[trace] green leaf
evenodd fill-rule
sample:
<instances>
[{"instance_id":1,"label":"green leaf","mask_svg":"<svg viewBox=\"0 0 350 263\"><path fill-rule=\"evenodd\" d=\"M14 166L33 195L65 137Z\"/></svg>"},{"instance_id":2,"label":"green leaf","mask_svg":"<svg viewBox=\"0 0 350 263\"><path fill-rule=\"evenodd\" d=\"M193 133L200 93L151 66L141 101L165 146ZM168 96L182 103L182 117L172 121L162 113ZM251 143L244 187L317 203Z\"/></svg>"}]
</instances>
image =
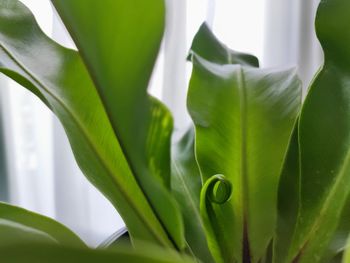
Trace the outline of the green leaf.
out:
<instances>
[{"instance_id":1,"label":"green leaf","mask_svg":"<svg viewBox=\"0 0 350 263\"><path fill-rule=\"evenodd\" d=\"M336 232L343 213L343 209L349 196L350 187L349 183L350 179L350 101L349 84L350 76L349 72L350 64L350 35L346 32L350 32L350 2L346 0L332 0L328 1L322 0L319 6L316 19L316 31L324 51L325 57L324 65L311 86L303 107L299 123L300 163L301 167L300 196L300 206L295 233L289 254L289 262L294 259L298 259L298 262L319 262L324 252L328 247Z\"/></svg>"},{"instance_id":2,"label":"green leaf","mask_svg":"<svg viewBox=\"0 0 350 263\"><path fill-rule=\"evenodd\" d=\"M350 261L350 239L348 239L347 246L346 245L345 251L343 255L342 263L349 263Z\"/></svg>"},{"instance_id":3,"label":"green leaf","mask_svg":"<svg viewBox=\"0 0 350 263\"><path fill-rule=\"evenodd\" d=\"M172 152L172 183L171 183L173 194L177 200L181 208L185 225L186 241L195 256L205 262L212 262L212 258L208 248L207 242L200 213L199 204L199 200L202 184L200 173L195 159L194 150L194 127L191 126L179 141L174 146Z\"/></svg>"},{"instance_id":4,"label":"green leaf","mask_svg":"<svg viewBox=\"0 0 350 263\"><path fill-rule=\"evenodd\" d=\"M238 64L246 66L259 67L259 63L258 59L254 56L249 54L239 52L231 50L225 45L220 42L212 32L206 23L203 23L194 38L191 48L191 53L193 52L198 55L207 60L217 64Z\"/></svg>"},{"instance_id":5,"label":"green leaf","mask_svg":"<svg viewBox=\"0 0 350 263\"><path fill-rule=\"evenodd\" d=\"M339 253L334 257L331 259L327 261L322 261L325 263L340 263L342 262L343 254L341 251L340 253Z\"/></svg>"},{"instance_id":6,"label":"green leaf","mask_svg":"<svg viewBox=\"0 0 350 263\"><path fill-rule=\"evenodd\" d=\"M201 191L200 210L203 220L209 244L212 254L216 261L221 263L230 262L236 262L234 252L232 249L232 244L230 241L232 233L232 219L234 216L232 212L233 208L228 201L231 197L232 191L232 187L231 182L226 179L224 175L214 175L206 181ZM222 213L222 207L225 204L228 212Z\"/></svg>"},{"instance_id":7,"label":"green leaf","mask_svg":"<svg viewBox=\"0 0 350 263\"><path fill-rule=\"evenodd\" d=\"M209 240L209 247L218 262L242 261L250 259L255 263L263 256L274 233L275 227L277 199L277 188L284 157L301 102L301 86L294 70L279 71L234 65L220 65L209 62L200 57L195 55L193 69L188 98L188 108L191 116L196 126L196 156L204 182L216 174L222 174L232 184L233 192L231 199L226 203L219 205L215 204L214 214L209 216L221 218L225 215L230 218L230 224L218 221L217 224L222 224L224 233L215 233L225 238L219 243L215 240ZM201 202L205 203L204 195ZM226 249L228 243L231 249Z\"/></svg>"},{"instance_id":8,"label":"green leaf","mask_svg":"<svg viewBox=\"0 0 350 263\"><path fill-rule=\"evenodd\" d=\"M326 250L324 251L323 252L321 262L327 263L340 258L340 256L346 249L348 241L348 237L350 232L350 196L348 196L348 199L342 210L342 213L336 230L332 235L331 241L329 243Z\"/></svg>"},{"instance_id":9,"label":"green leaf","mask_svg":"<svg viewBox=\"0 0 350 263\"><path fill-rule=\"evenodd\" d=\"M206 262L212 261L212 258L208 251L207 240L203 228L203 223L200 216L199 205L199 200L202 184L199 168L195 159L194 148L194 128L191 126L183 136L180 141L175 144L173 148L172 161L172 190L181 207L185 223L185 230L187 242L195 255L199 258ZM200 28L194 38L191 48L191 52L200 54L205 57L214 61L224 63L240 64L258 66L258 59L251 55L245 54L230 50L220 42L213 34L205 23Z\"/></svg>"},{"instance_id":10,"label":"green leaf","mask_svg":"<svg viewBox=\"0 0 350 263\"><path fill-rule=\"evenodd\" d=\"M150 101L147 91L148 84L158 52L164 30L165 0L150 0L146 1L134 0L106 0L102 1L88 0L54 0L52 1L75 42L79 50L100 95L115 133L119 140L120 145L133 173L175 246L182 249L185 245L183 224L180 211L175 201L167 190L170 180L170 153L171 117L167 110L158 102L157 110L154 109L154 102ZM155 138L161 142L155 153L152 143L155 141L149 138ZM161 164L160 170L154 168L154 163ZM165 116L160 122L157 113ZM167 156L166 160L153 160Z\"/></svg>"},{"instance_id":11,"label":"green leaf","mask_svg":"<svg viewBox=\"0 0 350 263\"><path fill-rule=\"evenodd\" d=\"M150 122L150 126L148 132L146 154L148 158L149 169L151 170L153 175L157 178L162 178L164 185L168 188L170 188L170 169L171 141L171 137L173 129L173 120L170 112L160 101L153 97L149 97L151 108L152 122Z\"/></svg>"},{"instance_id":12,"label":"green leaf","mask_svg":"<svg viewBox=\"0 0 350 263\"><path fill-rule=\"evenodd\" d=\"M11 221L0 219L0 236L1 234L0 242L0 246L9 245L15 245L22 242L31 243L54 243L58 242L45 233L32 228L21 225Z\"/></svg>"},{"instance_id":13,"label":"green leaf","mask_svg":"<svg viewBox=\"0 0 350 263\"><path fill-rule=\"evenodd\" d=\"M47 217L4 203L0 203L0 246L13 244L14 243L20 243L26 241L35 242L50 242L79 247L85 247L85 244L71 231L61 224Z\"/></svg>"},{"instance_id":14,"label":"green leaf","mask_svg":"<svg viewBox=\"0 0 350 263\"><path fill-rule=\"evenodd\" d=\"M129 247L124 247L112 250L101 250L81 249L45 244L18 244L14 246L0 246L1 261L8 263L36 263L40 262L61 263L75 263L77 262L92 263L100 262L98 263L154 263L193 263L194 261L171 250L164 250L157 247L148 246L144 245L142 250L133 250Z\"/></svg>"},{"instance_id":15,"label":"green leaf","mask_svg":"<svg viewBox=\"0 0 350 263\"><path fill-rule=\"evenodd\" d=\"M111 126L103 106L92 82L78 53L60 46L45 36L39 28L29 10L19 2L14 0L0 0L0 71L17 81L34 93L46 103L58 117L62 123L68 136L76 159L80 167L89 180L103 192L118 210L125 222L134 241L139 240L144 240L167 246L172 246L167 234L158 218L154 214L153 210L139 185L135 179L131 169Z\"/></svg>"},{"instance_id":16,"label":"green leaf","mask_svg":"<svg viewBox=\"0 0 350 263\"><path fill-rule=\"evenodd\" d=\"M289 144L288 150L280 178L278 193L278 211L276 233L273 243L273 262L284 262L288 255L288 251L295 229L299 207L300 197L299 199L300 179L299 177L300 173L299 154L298 131L298 124L296 124L294 128L291 140Z\"/></svg>"}]
</instances>

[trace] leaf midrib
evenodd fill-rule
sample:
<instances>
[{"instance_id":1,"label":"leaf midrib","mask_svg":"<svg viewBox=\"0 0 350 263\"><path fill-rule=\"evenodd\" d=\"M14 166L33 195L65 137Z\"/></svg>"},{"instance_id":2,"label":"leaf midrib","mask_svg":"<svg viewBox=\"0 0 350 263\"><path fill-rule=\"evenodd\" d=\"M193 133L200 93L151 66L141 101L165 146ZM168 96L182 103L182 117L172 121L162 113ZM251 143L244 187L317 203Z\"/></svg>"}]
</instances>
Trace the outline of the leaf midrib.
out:
<instances>
[{"instance_id":1,"label":"leaf midrib","mask_svg":"<svg viewBox=\"0 0 350 263\"><path fill-rule=\"evenodd\" d=\"M3 43L0 43L0 48L8 55L10 59L26 73L35 82L46 92L55 100L59 103L64 110L69 114L77 126L81 131L93 152L95 152L97 159L105 170L110 176L112 180L116 185L120 192L122 193L126 200L136 213L141 221L145 223L150 233L162 244L167 245L167 242L163 243L163 240L154 232L152 227L150 227L142 213L137 210L132 199L122 187L120 187L119 183L113 175L112 169L104 161L100 156L99 152L94 144L88 135L87 131L76 117L66 106L63 101L62 101L46 88L32 72L19 62L11 52L5 47ZM131 173L131 170L128 163L125 164L128 166ZM115 139L119 145L118 139L116 137Z\"/></svg>"},{"instance_id":2,"label":"leaf midrib","mask_svg":"<svg viewBox=\"0 0 350 263\"><path fill-rule=\"evenodd\" d=\"M248 189L247 166L247 114L247 98L245 80L244 74L243 70L241 66L239 66L239 71L237 72L238 76L237 77L240 96L240 108L241 128L240 126L241 134L241 143L240 147L241 159L241 168L240 175L242 180L243 198L243 205L244 215L247 216L248 212Z\"/></svg>"},{"instance_id":3,"label":"leaf midrib","mask_svg":"<svg viewBox=\"0 0 350 263\"><path fill-rule=\"evenodd\" d=\"M243 262L250 262L251 258L250 252L248 223L249 223L248 213L249 209L248 196L249 190L248 186L249 184L248 180L247 165L247 161L248 157L247 152L247 115L248 117L247 108L247 95L245 79L243 68L240 64L237 72L237 76L238 84L240 99L241 103L240 103L241 133L241 143L240 147L241 157L241 169L240 174L242 182L242 187L243 191L242 195L243 221L242 252L242 258Z\"/></svg>"}]
</instances>

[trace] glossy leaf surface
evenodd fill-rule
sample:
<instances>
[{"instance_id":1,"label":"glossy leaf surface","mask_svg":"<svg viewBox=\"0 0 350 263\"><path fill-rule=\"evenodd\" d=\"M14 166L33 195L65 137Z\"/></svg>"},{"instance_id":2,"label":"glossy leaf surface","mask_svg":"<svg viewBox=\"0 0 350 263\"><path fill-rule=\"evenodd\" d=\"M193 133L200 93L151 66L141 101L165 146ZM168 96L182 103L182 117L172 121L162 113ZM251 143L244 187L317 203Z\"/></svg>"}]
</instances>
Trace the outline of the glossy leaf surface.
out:
<instances>
[{"instance_id":1,"label":"glossy leaf surface","mask_svg":"<svg viewBox=\"0 0 350 263\"><path fill-rule=\"evenodd\" d=\"M316 30L325 54L325 64L311 86L303 107L299 123L299 139L301 172L300 179L300 206L295 233L289 255L289 260L296 259L300 262L318 262L337 231L339 222L343 214L343 209L349 195L350 187L349 183L350 179L350 102L350 76L349 72L350 64L350 51L349 47L350 41L350 19L349 15L350 9L350 2L345 0L332 0L328 1L322 0L319 6L316 19Z\"/></svg>"},{"instance_id":2,"label":"glossy leaf surface","mask_svg":"<svg viewBox=\"0 0 350 263\"><path fill-rule=\"evenodd\" d=\"M0 0L0 71L21 84L38 96L58 117L64 126L77 161L80 167L89 180L103 192L118 210L125 221L134 240L147 240L162 245L168 246L172 245L158 218L154 215L153 210L134 177L131 169L123 153L118 140L115 135L101 101L78 53L74 51L61 47L45 36L39 28L29 10L16 0Z\"/></svg>"},{"instance_id":3,"label":"glossy leaf surface","mask_svg":"<svg viewBox=\"0 0 350 263\"><path fill-rule=\"evenodd\" d=\"M215 234L222 237L221 241L210 240L210 247L218 262L227 262L247 260L249 258L256 263L263 255L274 233L277 200L277 188L279 177L294 123L299 110L301 99L301 86L294 70L277 71L271 70L264 70L236 65L221 65L215 64L195 55L188 99L188 108L196 127L196 156L203 180L206 181L216 174L222 174L232 185L232 198L224 204L213 204L211 218L223 218L225 214L230 220L226 218L224 222L217 222L222 228L221 232ZM220 196L220 188L215 190ZM206 203L202 195L201 202Z\"/></svg>"},{"instance_id":4,"label":"glossy leaf surface","mask_svg":"<svg viewBox=\"0 0 350 263\"><path fill-rule=\"evenodd\" d=\"M59 223L47 217L31 212L27 210L4 203L0 203L0 246L9 245L24 242L45 242L56 243L74 247L86 247L82 240L71 231Z\"/></svg>"},{"instance_id":5,"label":"glossy leaf surface","mask_svg":"<svg viewBox=\"0 0 350 263\"><path fill-rule=\"evenodd\" d=\"M175 246L181 249L185 246L182 217L175 201L168 192L170 177L170 139L172 128L172 122L171 115L161 103L152 101L147 93L148 84L158 52L164 29L165 4L163 0L151 0L147 1L133 0L128 1L120 0L106 0L102 1L88 0L54 0L52 1L75 42L97 88L123 152L135 177L149 200L157 216L161 221Z\"/></svg>"}]
</instances>

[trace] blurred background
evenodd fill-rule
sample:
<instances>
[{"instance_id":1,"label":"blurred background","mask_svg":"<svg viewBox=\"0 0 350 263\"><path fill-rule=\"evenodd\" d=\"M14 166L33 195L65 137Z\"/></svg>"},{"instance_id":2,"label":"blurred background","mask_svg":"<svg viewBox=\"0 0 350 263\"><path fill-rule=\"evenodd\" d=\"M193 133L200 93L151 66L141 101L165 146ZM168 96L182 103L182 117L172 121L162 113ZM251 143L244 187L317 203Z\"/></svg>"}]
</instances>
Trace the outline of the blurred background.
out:
<instances>
[{"instance_id":1,"label":"blurred background","mask_svg":"<svg viewBox=\"0 0 350 263\"><path fill-rule=\"evenodd\" d=\"M191 66L185 59L193 37L202 22L206 21L220 40L234 50L252 53L259 58L262 67L298 67L299 75L303 82L305 92L313 76L322 63L322 52L315 35L313 27L318 0L166 0L167 10L166 31L156 66L150 84L149 91L166 103L172 111L175 118L175 139L190 122L185 108L187 86L191 71ZM68 226L92 246L96 246L125 224L114 209L103 196L88 183L77 166L62 127L55 117L38 99L14 82L0 75L0 201L5 201L52 217ZM31 9L44 32L62 45L74 49L75 47L49 0L20 0Z\"/></svg>"}]
</instances>

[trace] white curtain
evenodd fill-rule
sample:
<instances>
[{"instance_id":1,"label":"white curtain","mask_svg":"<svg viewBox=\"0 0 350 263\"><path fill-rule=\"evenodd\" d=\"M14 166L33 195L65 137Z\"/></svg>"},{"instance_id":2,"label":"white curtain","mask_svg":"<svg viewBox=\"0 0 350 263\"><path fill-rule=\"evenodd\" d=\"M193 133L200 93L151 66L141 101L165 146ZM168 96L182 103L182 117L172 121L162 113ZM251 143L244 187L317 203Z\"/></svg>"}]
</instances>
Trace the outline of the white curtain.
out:
<instances>
[{"instance_id":1,"label":"white curtain","mask_svg":"<svg viewBox=\"0 0 350 263\"><path fill-rule=\"evenodd\" d=\"M264 66L269 67L284 67L297 66L299 75L303 82L305 94L307 88L315 73L321 65L323 60L323 56L321 48L316 36L314 28L314 21L319 0L266 0L266 17L264 55Z\"/></svg>"},{"instance_id":2,"label":"white curtain","mask_svg":"<svg viewBox=\"0 0 350 263\"><path fill-rule=\"evenodd\" d=\"M186 111L186 95L191 66L185 59L193 37L202 22L206 20L217 36L232 49L252 53L259 57L263 67L299 66L299 73L306 86L322 61L322 54L313 30L313 22L317 0L206 0L166 0L167 6L166 33L150 85L150 92L165 102L172 111L175 118L175 139L186 127L190 121ZM10 202L44 214L57 219L71 228L93 247L124 225L121 219L105 198L87 182L74 161L67 138L59 122L38 99L12 81L1 77L0 102L2 129L6 154L8 194L7 198ZM40 25L46 33L64 46L75 48L57 15L53 12L49 0L22 0L34 13ZM4 176L0 176L0 183L5 184Z\"/></svg>"}]
</instances>

